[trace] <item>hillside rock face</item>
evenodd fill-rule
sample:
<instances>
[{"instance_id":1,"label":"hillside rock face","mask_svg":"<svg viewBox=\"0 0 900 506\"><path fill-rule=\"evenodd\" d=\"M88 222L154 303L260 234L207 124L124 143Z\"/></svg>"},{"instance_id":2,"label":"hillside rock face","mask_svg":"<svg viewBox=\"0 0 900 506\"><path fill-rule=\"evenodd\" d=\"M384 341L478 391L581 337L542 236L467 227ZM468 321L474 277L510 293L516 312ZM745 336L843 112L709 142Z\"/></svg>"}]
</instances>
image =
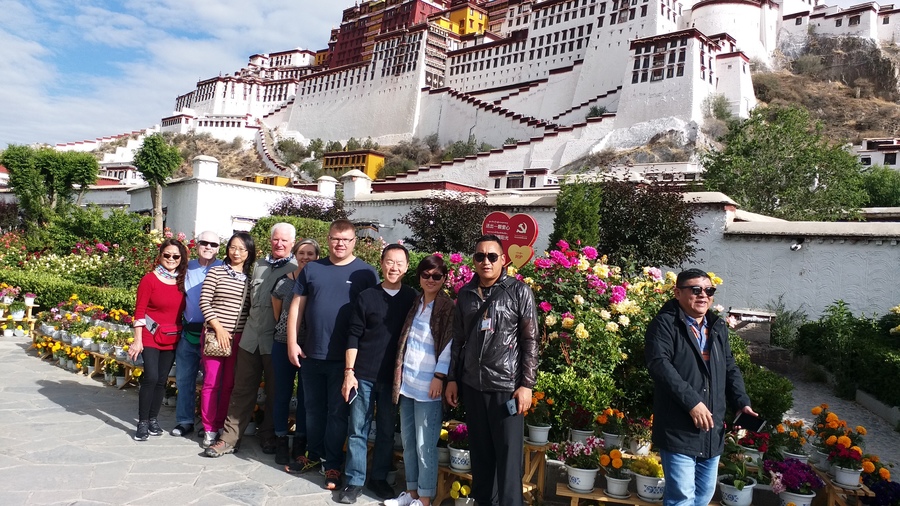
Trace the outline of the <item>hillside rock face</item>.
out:
<instances>
[{"instance_id":1,"label":"hillside rock face","mask_svg":"<svg viewBox=\"0 0 900 506\"><path fill-rule=\"evenodd\" d=\"M900 48L893 44L880 47L875 41L856 37L826 37L810 34L805 54L819 56L824 67L821 71L822 78L839 81L849 86L861 88L861 92L865 93L867 88L875 95L886 100L896 101L900 96Z\"/></svg>"}]
</instances>

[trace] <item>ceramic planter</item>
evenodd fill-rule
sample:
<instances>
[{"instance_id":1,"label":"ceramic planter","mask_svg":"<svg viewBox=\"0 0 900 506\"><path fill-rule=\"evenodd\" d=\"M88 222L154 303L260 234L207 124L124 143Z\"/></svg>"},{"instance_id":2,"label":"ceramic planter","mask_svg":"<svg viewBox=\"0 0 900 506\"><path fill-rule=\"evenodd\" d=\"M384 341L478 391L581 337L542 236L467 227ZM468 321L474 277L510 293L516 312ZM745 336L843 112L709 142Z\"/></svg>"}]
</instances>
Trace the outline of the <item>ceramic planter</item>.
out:
<instances>
[{"instance_id":1,"label":"ceramic planter","mask_svg":"<svg viewBox=\"0 0 900 506\"><path fill-rule=\"evenodd\" d=\"M758 465L758 462L762 460L763 456L763 452L755 449L741 446L742 451L745 456L750 459L752 465Z\"/></svg>"},{"instance_id":2,"label":"ceramic planter","mask_svg":"<svg viewBox=\"0 0 900 506\"><path fill-rule=\"evenodd\" d=\"M450 463L450 453L448 447L437 447L438 460L438 464L444 466L448 466Z\"/></svg>"},{"instance_id":3,"label":"ceramic planter","mask_svg":"<svg viewBox=\"0 0 900 506\"><path fill-rule=\"evenodd\" d=\"M665 489L665 479L663 478L650 477L637 474L635 476L636 480L638 496L645 501L654 502L661 500Z\"/></svg>"},{"instance_id":4,"label":"ceramic planter","mask_svg":"<svg viewBox=\"0 0 900 506\"><path fill-rule=\"evenodd\" d=\"M543 445L547 443L549 438L550 425L542 426L538 426L529 424L527 425L528 431L528 442L535 445Z\"/></svg>"},{"instance_id":5,"label":"ceramic planter","mask_svg":"<svg viewBox=\"0 0 900 506\"><path fill-rule=\"evenodd\" d=\"M781 453L785 459L795 459L803 463L808 463L810 456L805 454L796 454L785 451Z\"/></svg>"},{"instance_id":6,"label":"ceramic planter","mask_svg":"<svg viewBox=\"0 0 900 506\"><path fill-rule=\"evenodd\" d=\"M753 498L753 492L756 482L753 478L747 477L744 480L748 483L739 491L735 486L725 483L725 478L731 478L730 474L720 478L719 484L721 493L721 503L727 506L751 506Z\"/></svg>"},{"instance_id":7,"label":"ceramic planter","mask_svg":"<svg viewBox=\"0 0 900 506\"><path fill-rule=\"evenodd\" d=\"M602 432L604 444L604 447L607 448L616 447L622 449L624 446L624 435Z\"/></svg>"},{"instance_id":8,"label":"ceramic planter","mask_svg":"<svg viewBox=\"0 0 900 506\"><path fill-rule=\"evenodd\" d=\"M793 503L797 506L811 506L812 502L816 496L815 494L801 494L784 491L779 494L779 498L781 501L781 506L787 506L788 503Z\"/></svg>"},{"instance_id":9,"label":"ceramic planter","mask_svg":"<svg viewBox=\"0 0 900 506\"><path fill-rule=\"evenodd\" d=\"M467 472L471 470L471 459L469 450L456 449L452 446L448 447L450 454L450 467L457 471L462 471Z\"/></svg>"},{"instance_id":10,"label":"ceramic planter","mask_svg":"<svg viewBox=\"0 0 900 506\"><path fill-rule=\"evenodd\" d=\"M572 490L579 493L589 493L593 491L594 487L594 483L599 469L579 469L567 465L568 487Z\"/></svg>"},{"instance_id":11,"label":"ceramic planter","mask_svg":"<svg viewBox=\"0 0 900 506\"><path fill-rule=\"evenodd\" d=\"M860 484L860 476L862 471L838 466L834 466L834 482L839 485L852 488L858 488Z\"/></svg>"},{"instance_id":12,"label":"ceramic planter","mask_svg":"<svg viewBox=\"0 0 900 506\"><path fill-rule=\"evenodd\" d=\"M623 499L631 495L628 490L631 478L614 478L606 475L606 485L605 494L611 497Z\"/></svg>"},{"instance_id":13,"label":"ceramic planter","mask_svg":"<svg viewBox=\"0 0 900 506\"><path fill-rule=\"evenodd\" d=\"M585 430L574 429L570 429L570 435L569 440L573 442L579 442L583 444L586 443L587 437L594 435L593 431Z\"/></svg>"},{"instance_id":14,"label":"ceramic planter","mask_svg":"<svg viewBox=\"0 0 900 506\"><path fill-rule=\"evenodd\" d=\"M651 443L647 442L645 443L641 443L637 441L630 441L629 445L630 453L637 456L648 456L650 453Z\"/></svg>"}]
</instances>

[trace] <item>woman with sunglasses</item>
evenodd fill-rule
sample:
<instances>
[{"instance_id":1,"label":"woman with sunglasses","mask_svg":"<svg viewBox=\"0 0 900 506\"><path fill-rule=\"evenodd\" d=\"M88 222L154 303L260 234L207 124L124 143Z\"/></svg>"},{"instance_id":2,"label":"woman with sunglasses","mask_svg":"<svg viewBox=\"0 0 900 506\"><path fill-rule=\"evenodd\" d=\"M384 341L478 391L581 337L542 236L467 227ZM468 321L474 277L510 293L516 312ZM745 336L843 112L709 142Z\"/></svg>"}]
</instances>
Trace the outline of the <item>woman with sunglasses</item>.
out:
<instances>
[{"instance_id":1,"label":"woman with sunglasses","mask_svg":"<svg viewBox=\"0 0 900 506\"><path fill-rule=\"evenodd\" d=\"M423 292L417 298L406 320L399 340L393 390L393 401L400 404L401 422L407 490L396 499L390 499L385 502L386 506L399 505L428 506L436 492L438 468L437 444L442 424L442 395L450 360L450 345L452 340L454 303L442 289L448 269L440 255L430 255L421 261L416 270Z\"/></svg>"},{"instance_id":2,"label":"woman with sunglasses","mask_svg":"<svg viewBox=\"0 0 900 506\"><path fill-rule=\"evenodd\" d=\"M221 348L232 351L225 357L202 355L201 362L204 374L201 392L201 420L204 430L203 447L208 447L214 443L223 428L234 384L234 369L237 356L236 350L250 309L249 288L251 270L256 258L255 242L247 232L238 232L229 239L226 248L227 257L223 265L211 268L204 281L199 303L207 328L203 339L209 339L214 334Z\"/></svg>"},{"instance_id":3,"label":"woman with sunglasses","mask_svg":"<svg viewBox=\"0 0 900 506\"><path fill-rule=\"evenodd\" d=\"M276 437L276 447L275 460L277 464L286 465L298 457L306 455L306 426L302 380L299 368L290 363L287 350L287 326L288 314L293 296L293 288L297 278L307 263L320 259L321 250L317 241L308 238L297 242L292 251L297 261L297 269L284 275L277 280L271 294L273 311L276 322L274 340L271 357L275 380L275 397L273 407L273 424ZM289 451L288 436L288 419L290 408L290 402L296 386L297 407L295 414L295 428L292 451ZM305 318L297 337L298 344L303 346L306 333Z\"/></svg>"},{"instance_id":4,"label":"woman with sunglasses","mask_svg":"<svg viewBox=\"0 0 900 506\"><path fill-rule=\"evenodd\" d=\"M167 239L160 244L155 262L155 268L143 276L138 286L134 318L134 339L128 350L128 355L133 361L143 355L143 374L140 379L138 424L134 439L138 441L146 441L150 435L161 436L162 430L157 420L164 394L169 372L175 360L175 346L181 333L181 320L185 305L184 281L188 262L188 250L179 240Z\"/></svg>"}]
</instances>

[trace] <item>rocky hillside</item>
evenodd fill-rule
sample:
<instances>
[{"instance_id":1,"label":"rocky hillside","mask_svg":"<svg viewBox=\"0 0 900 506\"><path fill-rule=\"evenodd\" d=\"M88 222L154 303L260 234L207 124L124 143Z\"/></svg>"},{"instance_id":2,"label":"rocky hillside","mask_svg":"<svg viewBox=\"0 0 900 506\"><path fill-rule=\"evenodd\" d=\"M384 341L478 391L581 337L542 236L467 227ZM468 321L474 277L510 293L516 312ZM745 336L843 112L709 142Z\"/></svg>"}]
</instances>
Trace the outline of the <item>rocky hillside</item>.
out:
<instances>
[{"instance_id":1,"label":"rocky hillside","mask_svg":"<svg viewBox=\"0 0 900 506\"><path fill-rule=\"evenodd\" d=\"M196 156L201 154L214 157L219 161L219 176L229 178L240 179L245 176L261 173L268 173L268 171L258 158L255 147L238 138L231 142L227 142L216 139L207 134L177 134L170 137L171 142L178 148L184 161L174 177L192 176L191 159Z\"/></svg>"}]
</instances>

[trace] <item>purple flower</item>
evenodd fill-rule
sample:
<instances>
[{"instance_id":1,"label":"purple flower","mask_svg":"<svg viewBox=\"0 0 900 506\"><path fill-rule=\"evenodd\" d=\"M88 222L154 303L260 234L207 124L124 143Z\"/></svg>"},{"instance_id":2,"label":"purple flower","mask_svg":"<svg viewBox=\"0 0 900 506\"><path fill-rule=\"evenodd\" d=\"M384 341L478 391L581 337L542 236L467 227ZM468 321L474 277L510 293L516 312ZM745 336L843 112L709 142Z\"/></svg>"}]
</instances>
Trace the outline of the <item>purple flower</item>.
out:
<instances>
[{"instance_id":1,"label":"purple flower","mask_svg":"<svg viewBox=\"0 0 900 506\"><path fill-rule=\"evenodd\" d=\"M101 243L97 243L96 248L101 251L104 252L108 252L109 250L109 248L108 247Z\"/></svg>"},{"instance_id":2,"label":"purple flower","mask_svg":"<svg viewBox=\"0 0 900 506\"><path fill-rule=\"evenodd\" d=\"M612 286L610 298L610 303L617 304L625 300L626 296L626 289L622 286Z\"/></svg>"},{"instance_id":3,"label":"purple flower","mask_svg":"<svg viewBox=\"0 0 900 506\"><path fill-rule=\"evenodd\" d=\"M450 256L450 262L456 264L463 262L463 258L462 254L458 253L452 253Z\"/></svg>"},{"instance_id":4,"label":"purple flower","mask_svg":"<svg viewBox=\"0 0 900 506\"><path fill-rule=\"evenodd\" d=\"M568 249L569 245L567 241L560 239L556 244L556 245L560 250L564 251Z\"/></svg>"},{"instance_id":5,"label":"purple flower","mask_svg":"<svg viewBox=\"0 0 900 506\"><path fill-rule=\"evenodd\" d=\"M548 258L544 257L539 257L534 262L536 268L543 269L551 268L553 265L553 261Z\"/></svg>"},{"instance_id":6,"label":"purple flower","mask_svg":"<svg viewBox=\"0 0 900 506\"><path fill-rule=\"evenodd\" d=\"M552 305L548 302L546 301L542 301L539 305L540 309L545 312L548 312L552 310Z\"/></svg>"},{"instance_id":7,"label":"purple flower","mask_svg":"<svg viewBox=\"0 0 900 506\"><path fill-rule=\"evenodd\" d=\"M561 266L565 267L569 267L569 261L566 256L563 252L556 250L550 251L550 257L552 261Z\"/></svg>"},{"instance_id":8,"label":"purple flower","mask_svg":"<svg viewBox=\"0 0 900 506\"><path fill-rule=\"evenodd\" d=\"M588 260L593 260L597 258L598 254L597 250L593 247L589 246L587 246L582 249L583 253Z\"/></svg>"}]
</instances>

